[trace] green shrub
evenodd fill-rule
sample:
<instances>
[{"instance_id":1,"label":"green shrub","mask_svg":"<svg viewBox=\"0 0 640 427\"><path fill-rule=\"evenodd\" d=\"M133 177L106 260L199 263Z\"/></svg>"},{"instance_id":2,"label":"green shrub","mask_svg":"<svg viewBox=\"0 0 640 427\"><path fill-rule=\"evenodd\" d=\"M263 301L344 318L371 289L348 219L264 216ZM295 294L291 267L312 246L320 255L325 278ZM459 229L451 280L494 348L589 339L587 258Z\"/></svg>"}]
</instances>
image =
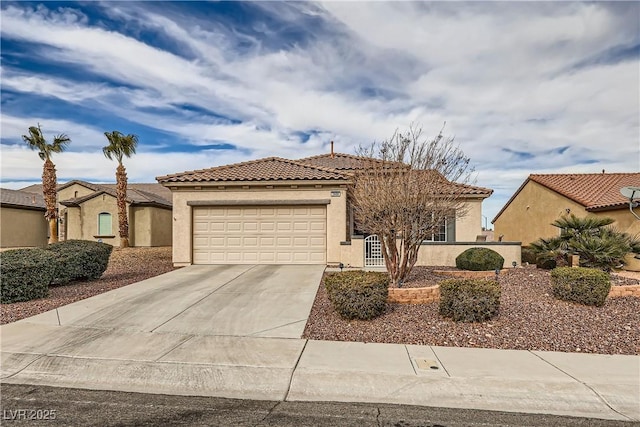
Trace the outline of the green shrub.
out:
<instances>
[{"instance_id":1,"label":"green shrub","mask_svg":"<svg viewBox=\"0 0 640 427\"><path fill-rule=\"evenodd\" d=\"M537 263L537 256L533 249L529 247L522 247L521 250L521 258L522 264L527 263L531 265L536 265Z\"/></svg>"},{"instance_id":2,"label":"green shrub","mask_svg":"<svg viewBox=\"0 0 640 427\"><path fill-rule=\"evenodd\" d=\"M611 286L609 274L603 271L596 269L580 267L561 267L554 269L551 273L551 279L554 297L564 300L575 302L586 305L603 306L609 293Z\"/></svg>"},{"instance_id":3,"label":"green shrub","mask_svg":"<svg viewBox=\"0 0 640 427\"><path fill-rule=\"evenodd\" d=\"M439 313L445 317L451 318L455 321L472 322L480 322L490 319L498 314L499 310L501 290L498 282L494 280L484 279L451 279L440 282L440 294Z\"/></svg>"},{"instance_id":4,"label":"green shrub","mask_svg":"<svg viewBox=\"0 0 640 427\"><path fill-rule=\"evenodd\" d=\"M504 263L504 258L496 252L487 248L470 248L461 253L456 259L456 267L463 270L480 271L488 271L502 268Z\"/></svg>"},{"instance_id":5,"label":"green shrub","mask_svg":"<svg viewBox=\"0 0 640 427\"><path fill-rule=\"evenodd\" d=\"M48 293L48 287L54 277L57 262L54 254L40 248L22 249L5 251L0 253L0 303L12 303L46 297Z\"/></svg>"},{"instance_id":6,"label":"green shrub","mask_svg":"<svg viewBox=\"0 0 640 427\"><path fill-rule=\"evenodd\" d=\"M347 271L327 275L324 280L325 287L329 299L337 312L346 319L355 319L368 320L380 315L385 312L387 302L389 278L387 273L356 271Z\"/></svg>"},{"instance_id":7,"label":"green shrub","mask_svg":"<svg viewBox=\"0 0 640 427\"><path fill-rule=\"evenodd\" d=\"M104 272L108 265L109 258L113 248L111 245L99 242L80 240L70 240L51 244L46 248L57 257L58 263L58 267L56 270L54 283L60 284L64 284L74 280L87 280L98 279Z\"/></svg>"}]
</instances>

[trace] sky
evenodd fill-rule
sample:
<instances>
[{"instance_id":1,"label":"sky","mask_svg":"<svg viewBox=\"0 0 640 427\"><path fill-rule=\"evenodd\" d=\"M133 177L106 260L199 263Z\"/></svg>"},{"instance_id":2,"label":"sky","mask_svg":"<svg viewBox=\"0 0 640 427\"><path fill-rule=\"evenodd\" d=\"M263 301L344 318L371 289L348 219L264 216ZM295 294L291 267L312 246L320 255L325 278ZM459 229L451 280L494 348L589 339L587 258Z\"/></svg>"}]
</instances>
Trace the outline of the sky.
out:
<instances>
[{"instance_id":1,"label":"sky","mask_svg":"<svg viewBox=\"0 0 640 427\"><path fill-rule=\"evenodd\" d=\"M444 134L453 137L473 164L475 184L495 190L483 204L484 225L488 224L530 173L636 172L640 170L640 2L387 2L383 1L323 2L21 2L1 1L1 52L0 187L17 189L41 181L42 161L21 139L29 127L39 123L48 142L62 132L72 139L67 151L53 156L59 182L81 179L99 183L115 181L115 163L103 157L104 132L115 130L140 137L137 153L125 162L130 182L153 182L157 176L272 156L294 159L328 152L332 139L338 152L354 153L358 146L384 140L414 124L422 127L425 135L436 136L445 123Z\"/></svg>"}]
</instances>

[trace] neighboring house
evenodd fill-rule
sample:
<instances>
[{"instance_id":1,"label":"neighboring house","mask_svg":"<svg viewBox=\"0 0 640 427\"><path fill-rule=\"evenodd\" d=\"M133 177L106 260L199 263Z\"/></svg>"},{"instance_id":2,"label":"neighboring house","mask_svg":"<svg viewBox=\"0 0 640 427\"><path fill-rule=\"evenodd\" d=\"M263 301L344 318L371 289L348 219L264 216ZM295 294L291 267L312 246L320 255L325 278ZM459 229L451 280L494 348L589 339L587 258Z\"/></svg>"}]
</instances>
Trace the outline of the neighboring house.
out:
<instances>
[{"instance_id":1,"label":"neighboring house","mask_svg":"<svg viewBox=\"0 0 640 427\"><path fill-rule=\"evenodd\" d=\"M173 192L173 260L175 265L236 263L279 264L283 263L346 265L362 268L365 258L365 237L354 234L353 219L347 191L353 179L353 171L364 167L372 160L344 154L333 153L294 161L273 157L207 169L161 176L156 179ZM434 237L434 242L426 242L418 263L450 266L457 255L468 247L482 245L474 243L481 230L481 203L493 190L465 185L465 195L469 214L446 225ZM509 258L520 259L520 245L503 246Z\"/></svg>"},{"instance_id":2,"label":"neighboring house","mask_svg":"<svg viewBox=\"0 0 640 427\"><path fill-rule=\"evenodd\" d=\"M95 184L84 181L75 180L58 186L59 232L60 240L78 239L85 240L98 240L119 247L120 241L118 229L118 214L116 198L116 184ZM127 191L127 211L129 223L130 246L170 246L172 241L172 215L171 192L160 184L154 183L145 184L129 183ZM41 185L33 185L23 190L36 192L41 191Z\"/></svg>"},{"instance_id":3,"label":"neighboring house","mask_svg":"<svg viewBox=\"0 0 640 427\"><path fill-rule=\"evenodd\" d=\"M48 223L44 216L46 210L43 195L22 191L6 189L0 189L0 248L43 247L47 245L48 239Z\"/></svg>"},{"instance_id":4,"label":"neighboring house","mask_svg":"<svg viewBox=\"0 0 640 427\"><path fill-rule=\"evenodd\" d=\"M640 173L599 173L595 174L531 174L500 211L493 220L495 236L503 236L504 241L520 241L525 246L541 238L546 238L558 235L560 230L550 224L565 215L572 214L581 217L592 215L603 217L612 217L615 221L614 226L621 231L633 234L640 233L640 222L629 212L629 200L621 196L620 189L626 186L640 186Z\"/></svg>"}]
</instances>

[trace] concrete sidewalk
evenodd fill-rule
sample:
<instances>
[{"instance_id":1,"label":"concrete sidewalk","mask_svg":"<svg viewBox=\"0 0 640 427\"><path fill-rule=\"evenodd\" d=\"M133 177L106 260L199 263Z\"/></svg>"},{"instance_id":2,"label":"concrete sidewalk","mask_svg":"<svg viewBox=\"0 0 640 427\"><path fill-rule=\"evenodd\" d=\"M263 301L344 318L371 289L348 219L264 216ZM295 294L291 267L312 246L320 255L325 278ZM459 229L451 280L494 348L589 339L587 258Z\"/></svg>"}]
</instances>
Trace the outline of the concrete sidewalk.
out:
<instances>
[{"instance_id":1,"label":"concrete sidewalk","mask_svg":"<svg viewBox=\"0 0 640 427\"><path fill-rule=\"evenodd\" d=\"M283 337L295 333L291 325L300 328L299 313L288 312L290 302L271 296L265 283L257 285L269 304L283 303L285 328L276 326L272 335L258 328L250 316L239 320L248 326L243 332L238 324L217 315L222 308L212 297L225 288L229 298L244 300L245 281L234 291L230 283L240 277L251 281L265 275L246 267L234 266L214 273L202 268L186 268L69 305L63 308L1 327L2 382L166 394L295 401L372 402L564 415L640 422L640 356L623 356L385 344L317 341ZM308 290L300 286L291 301L308 300ZM269 276L279 283L284 278L275 271ZM315 280L315 272L309 272L308 280ZM228 329L216 329L221 323Z\"/></svg>"}]
</instances>

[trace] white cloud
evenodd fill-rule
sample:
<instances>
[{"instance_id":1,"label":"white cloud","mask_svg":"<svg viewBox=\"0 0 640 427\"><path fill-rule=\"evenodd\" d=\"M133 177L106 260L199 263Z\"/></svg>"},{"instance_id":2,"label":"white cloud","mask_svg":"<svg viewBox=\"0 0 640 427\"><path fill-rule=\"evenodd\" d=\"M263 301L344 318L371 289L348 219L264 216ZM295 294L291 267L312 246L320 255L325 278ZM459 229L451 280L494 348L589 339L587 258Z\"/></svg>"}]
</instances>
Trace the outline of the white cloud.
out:
<instances>
[{"instance_id":1,"label":"white cloud","mask_svg":"<svg viewBox=\"0 0 640 427\"><path fill-rule=\"evenodd\" d=\"M267 37L278 37L272 28L258 25L264 39L215 22L149 7L144 3L111 3L103 9L113 18L132 27L158 32L186 53L182 57L123 34L90 25L85 16L69 7L52 13L43 6L33 9L19 5L3 8L3 36L51 46L38 52L45 58L69 63L109 82L104 84L85 83L3 67L3 86L21 94L45 94L84 108L93 108L163 132L198 146L227 140L241 151L163 154L146 147L129 162L130 173L146 182L158 175L271 155L295 158L326 151L330 139L336 140L339 151L353 152L354 146L389 137L397 127L404 128L412 122L422 123L426 134L435 135L444 122L478 168L479 184L497 190L484 206L492 217L530 172L580 172L640 170L640 71L636 60L610 64L591 61L592 66L574 67L619 46L638 46L640 25L637 5L596 3L520 2L515 3L329 2L324 3L258 3L255 7L294 26L311 15L324 24L302 44L293 43L278 50L266 48ZM70 176L89 176L110 180L112 165L90 150L104 145L102 131L70 119L45 119L41 114L25 117L9 113L2 116L3 140L19 138L28 126L41 119L46 131L70 133L75 151L59 156L59 168ZM2 147L3 181L39 175L36 154ZM201 112L180 110L185 103L241 121L231 123ZM384 91L390 95L374 98L362 93L365 88ZM303 144L297 132L317 131ZM520 157L503 151L507 148L524 154ZM239 40L246 48L237 50Z\"/></svg>"}]
</instances>

